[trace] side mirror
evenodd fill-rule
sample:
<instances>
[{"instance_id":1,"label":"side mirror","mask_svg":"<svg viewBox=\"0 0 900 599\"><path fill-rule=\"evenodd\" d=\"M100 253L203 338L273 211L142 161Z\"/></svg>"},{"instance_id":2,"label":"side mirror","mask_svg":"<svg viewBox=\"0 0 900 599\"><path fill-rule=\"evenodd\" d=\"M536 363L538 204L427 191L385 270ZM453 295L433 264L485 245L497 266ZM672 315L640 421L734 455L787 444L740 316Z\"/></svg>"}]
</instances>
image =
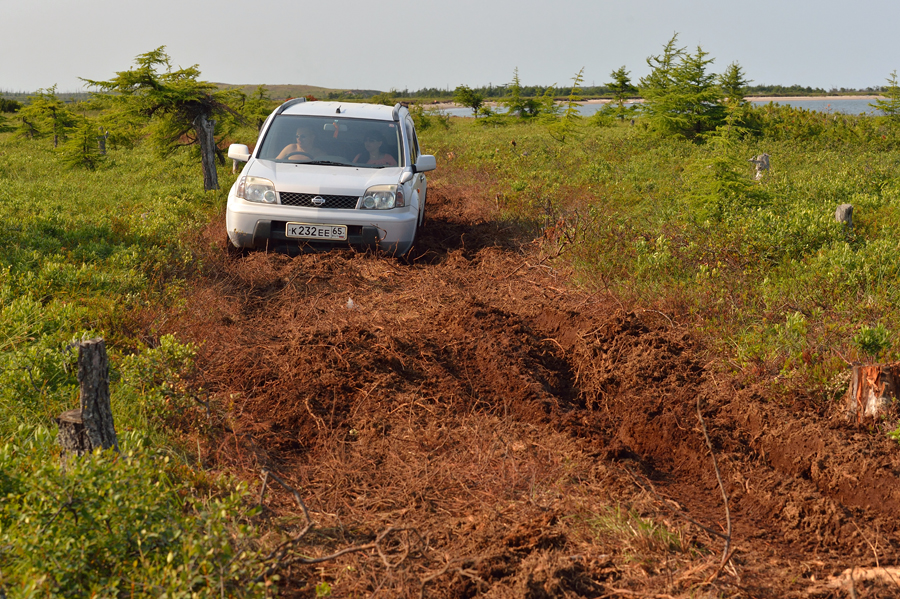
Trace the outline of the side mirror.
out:
<instances>
[{"instance_id":1,"label":"side mirror","mask_svg":"<svg viewBox=\"0 0 900 599\"><path fill-rule=\"evenodd\" d=\"M243 144L231 144L228 149L228 158L234 160L245 162L249 161L250 155L250 151L247 145Z\"/></svg>"},{"instance_id":2,"label":"side mirror","mask_svg":"<svg viewBox=\"0 0 900 599\"><path fill-rule=\"evenodd\" d=\"M436 161L435 156L431 155L420 155L415 165L415 172L422 172L431 171L436 169Z\"/></svg>"}]
</instances>

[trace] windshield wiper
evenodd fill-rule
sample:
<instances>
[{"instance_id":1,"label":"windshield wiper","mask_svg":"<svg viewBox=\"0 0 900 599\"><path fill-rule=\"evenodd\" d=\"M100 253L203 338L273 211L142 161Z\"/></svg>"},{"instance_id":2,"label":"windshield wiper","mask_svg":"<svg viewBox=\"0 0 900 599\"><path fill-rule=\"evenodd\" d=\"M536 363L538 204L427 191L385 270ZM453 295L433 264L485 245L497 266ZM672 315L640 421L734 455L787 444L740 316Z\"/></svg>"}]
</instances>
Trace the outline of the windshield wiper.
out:
<instances>
[{"instance_id":1,"label":"windshield wiper","mask_svg":"<svg viewBox=\"0 0 900 599\"><path fill-rule=\"evenodd\" d=\"M317 160L313 161L300 162L300 164L316 165L326 165L347 166L351 166L353 165L341 162L337 162L328 160Z\"/></svg>"}]
</instances>

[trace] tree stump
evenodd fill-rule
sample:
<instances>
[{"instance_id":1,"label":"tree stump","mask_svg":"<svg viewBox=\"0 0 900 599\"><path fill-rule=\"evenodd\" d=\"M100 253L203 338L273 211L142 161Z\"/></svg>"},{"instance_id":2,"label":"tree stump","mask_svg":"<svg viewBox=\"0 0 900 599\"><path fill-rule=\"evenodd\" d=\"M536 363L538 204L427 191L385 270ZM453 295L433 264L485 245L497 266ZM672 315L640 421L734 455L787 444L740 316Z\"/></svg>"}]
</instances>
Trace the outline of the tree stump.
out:
<instances>
[{"instance_id":1,"label":"tree stump","mask_svg":"<svg viewBox=\"0 0 900 599\"><path fill-rule=\"evenodd\" d=\"M845 396L843 412L847 420L854 421L860 424L867 420L876 422L883 416L889 413L898 396L900 388L900 362L891 364L854 365L848 390Z\"/></svg>"},{"instance_id":2,"label":"tree stump","mask_svg":"<svg viewBox=\"0 0 900 599\"><path fill-rule=\"evenodd\" d=\"M80 385L80 409L67 411L56 419L59 429L57 440L65 452L81 455L89 453L98 448L119 450L110 403L108 359L104 339L94 339L77 344L79 348L78 365L78 378Z\"/></svg>"},{"instance_id":3,"label":"tree stump","mask_svg":"<svg viewBox=\"0 0 900 599\"><path fill-rule=\"evenodd\" d=\"M851 230L853 227L853 206L850 204L841 204L837 206L835 213L835 221L844 224L845 229Z\"/></svg>"},{"instance_id":4,"label":"tree stump","mask_svg":"<svg viewBox=\"0 0 900 599\"><path fill-rule=\"evenodd\" d=\"M762 180L765 175L770 171L770 157L766 152L750 159L750 162L754 164L756 169L755 178L756 181Z\"/></svg>"},{"instance_id":5,"label":"tree stump","mask_svg":"<svg viewBox=\"0 0 900 599\"><path fill-rule=\"evenodd\" d=\"M84 424L82 420L82 414L80 409L76 409L65 412L55 419L58 427L58 432L57 441L64 451L64 453L78 455L83 455L91 452L91 445L86 432Z\"/></svg>"}]
</instances>

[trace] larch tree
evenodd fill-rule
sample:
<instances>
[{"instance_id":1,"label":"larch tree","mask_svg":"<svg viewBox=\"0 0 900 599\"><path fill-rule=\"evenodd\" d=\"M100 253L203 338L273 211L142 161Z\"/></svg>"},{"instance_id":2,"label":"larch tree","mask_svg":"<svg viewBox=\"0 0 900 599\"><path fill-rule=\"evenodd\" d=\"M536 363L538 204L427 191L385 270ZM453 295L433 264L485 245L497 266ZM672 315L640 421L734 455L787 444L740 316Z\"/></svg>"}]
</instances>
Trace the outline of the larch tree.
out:
<instances>
[{"instance_id":1,"label":"larch tree","mask_svg":"<svg viewBox=\"0 0 900 599\"><path fill-rule=\"evenodd\" d=\"M884 99L879 99L868 105L879 110L892 122L900 121L900 84L898 84L898 79L896 70L895 69L887 79L888 86L883 87Z\"/></svg>"},{"instance_id":2,"label":"larch tree","mask_svg":"<svg viewBox=\"0 0 900 599\"><path fill-rule=\"evenodd\" d=\"M732 62L726 69L719 78L719 83L727 105L736 107L741 106L747 103L745 98L748 86L750 82L746 77L741 66L736 62Z\"/></svg>"},{"instance_id":3,"label":"larch tree","mask_svg":"<svg viewBox=\"0 0 900 599\"><path fill-rule=\"evenodd\" d=\"M566 103L566 107L559 118L553 118L548 129L551 137L564 144L569 137L579 137L581 124L583 120L579 108L579 102L582 100L581 95L581 86L583 82L583 75L584 67L582 67L572 79L572 86Z\"/></svg>"},{"instance_id":4,"label":"larch tree","mask_svg":"<svg viewBox=\"0 0 900 599\"><path fill-rule=\"evenodd\" d=\"M513 80L507 85L508 95L500 102L507 107L507 114L511 116L515 115L521 118L529 118L537 116L541 113L541 104L539 100L523 96L523 92L517 66L514 70Z\"/></svg>"},{"instance_id":5,"label":"larch tree","mask_svg":"<svg viewBox=\"0 0 900 599\"><path fill-rule=\"evenodd\" d=\"M677 134L692 138L713 130L723 121L725 114L722 104L723 93L717 82L717 76L707 69L714 60L698 46L696 54L687 53L685 49L677 47L677 33L664 46L663 54L647 58L651 73L640 80L640 90L644 100L642 108L652 126L665 133Z\"/></svg>"},{"instance_id":6,"label":"larch tree","mask_svg":"<svg viewBox=\"0 0 900 599\"><path fill-rule=\"evenodd\" d=\"M255 125L257 130L261 130L266 119L274 108L276 103L272 100L266 87L260 84L251 96L247 97L242 97L243 105L241 111L244 117Z\"/></svg>"},{"instance_id":7,"label":"larch tree","mask_svg":"<svg viewBox=\"0 0 900 599\"><path fill-rule=\"evenodd\" d=\"M632 84L630 77L630 73L624 65L611 73L612 81L605 85L612 91L613 97L612 101L604 107L604 111L620 120L624 120L626 117L630 118L637 110L636 106L626 107L625 105L628 100L638 93L638 88Z\"/></svg>"},{"instance_id":8,"label":"larch tree","mask_svg":"<svg viewBox=\"0 0 900 599\"><path fill-rule=\"evenodd\" d=\"M52 134L55 148L61 141L67 140L67 132L77 124L75 116L62 100L56 96L56 85L46 89L39 89L34 95L29 97L29 103L22 108L18 114L20 120L19 131L22 136L30 138L37 138Z\"/></svg>"},{"instance_id":9,"label":"larch tree","mask_svg":"<svg viewBox=\"0 0 900 599\"><path fill-rule=\"evenodd\" d=\"M230 105L235 94L231 91L219 91L214 84L199 80L200 71L196 65L186 68L172 69L169 56L165 52L165 46L135 57L135 68L115 73L115 77L107 81L83 80L89 85L100 90L99 98L117 109L126 121L135 117L148 119L151 137L163 154L168 154L180 146L198 144L200 151L205 190L218 189L216 165L215 119L232 119L241 117Z\"/></svg>"}]
</instances>

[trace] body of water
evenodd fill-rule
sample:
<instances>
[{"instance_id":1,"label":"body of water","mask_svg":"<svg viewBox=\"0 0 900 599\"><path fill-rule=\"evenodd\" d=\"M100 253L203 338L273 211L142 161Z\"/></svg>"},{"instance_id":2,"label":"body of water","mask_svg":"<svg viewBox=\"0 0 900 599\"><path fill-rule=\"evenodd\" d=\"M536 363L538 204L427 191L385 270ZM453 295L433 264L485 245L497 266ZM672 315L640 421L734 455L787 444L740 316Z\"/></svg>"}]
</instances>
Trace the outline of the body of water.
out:
<instances>
[{"instance_id":1,"label":"body of water","mask_svg":"<svg viewBox=\"0 0 900 599\"><path fill-rule=\"evenodd\" d=\"M780 105L787 105L808 110L830 113L838 113L854 115L861 114L875 114L877 111L868 105L875 100L867 99L803 98L801 99L781 99L773 102ZM584 116L591 116L601 109L605 105L601 103L586 103L579 105L579 111ZM469 117L473 116L472 110L468 108L447 108L442 111L451 116ZM770 101L751 101L756 106L766 105Z\"/></svg>"}]
</instances>

